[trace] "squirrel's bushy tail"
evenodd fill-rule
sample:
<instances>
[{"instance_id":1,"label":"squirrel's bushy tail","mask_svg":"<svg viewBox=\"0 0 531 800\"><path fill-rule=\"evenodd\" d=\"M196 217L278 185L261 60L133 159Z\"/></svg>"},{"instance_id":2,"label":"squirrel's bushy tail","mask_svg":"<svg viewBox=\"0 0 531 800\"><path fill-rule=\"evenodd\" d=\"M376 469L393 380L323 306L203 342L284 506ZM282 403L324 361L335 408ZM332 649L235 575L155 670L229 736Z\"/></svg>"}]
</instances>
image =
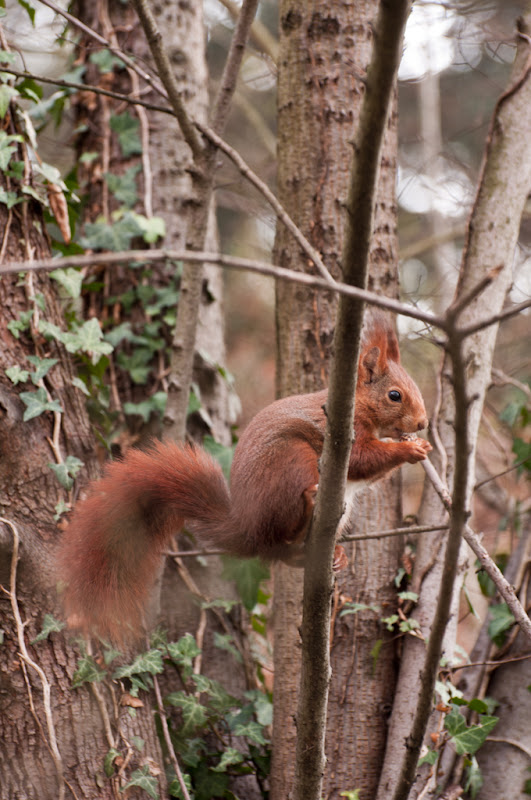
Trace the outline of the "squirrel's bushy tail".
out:
<instances>
[{"instance_id":1,"label":"squirrel's bushy tail","mask_svg":"<svg viewBox=\"0 0 531 800\"><path fill-rule=\"evenodd\" d=\"M122 639L139 630L146 601L164 550L172 536L177 533L187 519L197 521L199 530L203 524L207 530L224 524L231 510L228 487L219 465L201 448L159 443L148 451L130 450L123 461L115 461L107 467L104 476L91 487L88 496L78 504L62 541L59 556L59 576L64 585L63 596L65 608L71 625L117 639Z\"/></svg>"}]
</instances>

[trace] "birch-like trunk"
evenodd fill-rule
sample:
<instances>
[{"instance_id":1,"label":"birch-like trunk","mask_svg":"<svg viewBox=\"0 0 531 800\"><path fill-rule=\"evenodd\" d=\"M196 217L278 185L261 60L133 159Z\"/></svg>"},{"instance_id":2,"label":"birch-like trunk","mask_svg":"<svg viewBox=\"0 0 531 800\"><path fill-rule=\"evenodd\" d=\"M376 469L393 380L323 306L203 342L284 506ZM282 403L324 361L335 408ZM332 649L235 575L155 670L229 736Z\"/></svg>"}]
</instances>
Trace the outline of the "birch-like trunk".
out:
<instances>
[{"instance_id":1,"label":"birch-like trunk","mask_svg":"<svg viewBox=\"0 0 531 800\"><path fill-rule=\"evenodd\" d=\"M492 268L501 267L501 271L491 285L463 310L460 325L467 326L490 317L502 309L512 278L513 263L522 213L531 183L531 148L529 138L531 123L531 87L528 45L522 45L518 53L509 86L497 103L486 144L485 155L464 249L456 297L464 297ZM396 782L417 700L418 685L423 667L424 645L420 640L409 637L406 641L401 665L399 682L389 729L388 745L377 800L388 800ZM491 326L465 339L464 354L467 365L467 392L471 402L468 421L471 449L469 455L469 498L473 482L476 445L486 391L490 383L492 361L498 325ZM439 589L444 541L426 543L416 566L416 589L420 589L420 599L414 614L424 636L428 636ZM441 400L437 417L437 429L444 450L437 465L451 487L457 447L453 430L454 408L451 368L445 359L440 372ZM437 523L442 516L440 504L431 487L426 487L421 522ZM457 618L457 608L455 600L445 644L445 654L452 656ZM411 790L410 797L417 797L426 779L421 776ZM456 585L455 599L459 589Z\"/></svg>"}]
</instances>

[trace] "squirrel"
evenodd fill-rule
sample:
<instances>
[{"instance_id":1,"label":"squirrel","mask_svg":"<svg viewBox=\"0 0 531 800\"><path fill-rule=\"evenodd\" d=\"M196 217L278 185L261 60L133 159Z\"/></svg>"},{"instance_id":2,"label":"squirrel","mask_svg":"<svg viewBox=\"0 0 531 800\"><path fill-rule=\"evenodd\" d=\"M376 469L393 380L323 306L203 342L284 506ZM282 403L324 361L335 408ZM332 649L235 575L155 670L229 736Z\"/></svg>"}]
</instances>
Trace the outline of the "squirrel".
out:
<instances>
[{"instance_id":1,"label":"squirrel","mask_svg":"<svg viewBox=\"0 0 531 800\"><path fill-rule=\"evenodd\" d=\"M199 446L157 442L146 452L131 448L122 460L110 463L103 476L90 487L86 498L78 503L60 544L59 571L64 587L64 605L71 625L117 639L126 628L139 629L147 598L168 542L184 525L201 542L240 557L258 557L270 561L300 562L314 507L326 421L327 390L282 398L260 411L247 426L235 449L229 487L218 463ZM426 440L412 436L429 425L423 401L418 387L401 365L398 341L388 320L381 314L371 314L362 334L355 405L354 438L348 466L347 495L351 495L404 463L415 463L426 458L431 446Z\"/></svg>"}]
</instances>

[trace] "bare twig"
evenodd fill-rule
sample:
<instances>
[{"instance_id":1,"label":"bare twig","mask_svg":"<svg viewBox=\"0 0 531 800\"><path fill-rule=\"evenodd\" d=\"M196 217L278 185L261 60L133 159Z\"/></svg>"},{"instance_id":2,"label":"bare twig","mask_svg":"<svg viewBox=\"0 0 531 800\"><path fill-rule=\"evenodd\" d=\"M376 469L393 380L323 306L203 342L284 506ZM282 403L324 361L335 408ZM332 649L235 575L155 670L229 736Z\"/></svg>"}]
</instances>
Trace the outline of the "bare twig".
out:
<instances>
[{"instance_id":1,"label":"bare twig","mask_svg":"<svg viewBox=\"0 0 531 800\"><path fill-rule=\"evenodd\" d=\"M507 604L517 623L524 634L531 642L531 621L517 597L514 587L509 584L480 541L478 536L467 523L463 529L463 537L469 545L480 562L481 566L493 581L500 595ZM447 511L451 512L453 502L446 486L431 463L427 458L422 464L428 477L432 483L443 504Z\"/></svg>"},{"instance_id":2,"label":"bare twig","mask_svg":"<svg viewBox=\"0 0 531 800\"><path fill-rule=\"evenodd\" d=\"M270 276L276 279L285 280L325 291L335 291L339 294L358 299L394 313L417 319L438 328L443 324L443 320L433 314L355 286L337 282L332 286L326 279L256 260L224 255L218 253L188 250L156 249L154 250L132 250L128 251L66 256L59 258L42 259L29 262L11 262L0 266L0 274L40 269L49 270L68 267L84 267L99 264L113 265L128 262L151 262L167 260L186 260L201 263L206 262L223 267L247 271Z\"/></svg>"},{"instance_id":3,"label":"bare twig","mask_svg":"<svg viewBox=\"0 0 531 800\"><path fill-rule=\"evenodd\" d=\"M184 800L190 800L190 796L175 752L169 731L165 711L163 705L162 696L156 675L152 676L155 695L159 714L159 718L166 746L168 750L169 757L173 767L183 795Z\"/></svg>"},{"instance_id":4,"label":"bare twig","mask_svg":"<svg viewBox=\"0 0 531 800\"><path fill-rule=\"evenodd\" d=\"M523 392L530 403L531 401L531 388L526 384L505 373L503 370L496 368L492 368L491 372L495 385L500 386L507 385L511 385Z\"/></svg>"},{"instance_id":5,"label":"bare twig","mask_svg":"<svg viewBox=\"0 0 531 800\"><path fill-rule=\"evenodd\" d=\"M106 39L81 21L76 17L58 5L52 0L39 0L40 3L50 8L69 22L74 27L81 31L91 38L103 47L107 48L116 56L128 67L132 69L150 85L159 94L166 96L164 89L158 83L151 74L141 67L121 50L112 46Z\"/></svg>"},{"instance_id":6,"label":"bare twig","mask_svg":"<svg viewBox=\"0 0 531 800\"><path fill-rule=\"evenodd\" d=\"M244 0L239 11L237 22L231 41L211 119L211 126L215 132L220 133L224 130L229 113L246 44L250 34L252 24L255 17L258 0Z\"/></svg>"},{"instance_id":7,"label":"bare twig","mask_svg":"<svg viewBox=\"0 0 531 800\"><path fill-rule=\"evenodd\" d=\"M303 234L265 182L260 179L236 150L229 145L210 127L195 120L194 124L198 131L233 162L240 172L262 195L272 208L280 222L286 227L298 242L303 252L314 264L323 277L331 284L336 284L325 265L320 254ZM163 113L174 115L173 109L169 106L162 106L144 101L133 95L127 95L103 89L94 85L78 83L61 79L52 79L25 71L19 71L7 67L3 70L18 77L27 78L40 82L83 91L87 91L151 110Z\"/></svg>"},{"instance_id":8,"label":"bare twig","mask_svg":"<svg viewBox=\"0 0 531 800\"><path fill-rule=\"evenodd\" d=\"M269 32L265 25L262 24L259 19L255 19L251 28L250 34L250 38L258 48L274 62L276 62L278 55L278 45L276 40ZM237 19L240 12L240 7L232 0L218 0L229 12L233 19Z\"/></svg>"},{"instance_id":9,"label":"bare twig","mask_svg":"<svg viewBox=\"0 0 531 800\"><path fill-rule=\"evenodd\" d=\"M172 107L179 123L184 139L189 146L195 158L200 158L203 153L203 147L185 107L181 95L172 67L167 54L161 43L161 35L157 27L153 16L146 0L132 0L132 4L136 11L145 33L147 41L158 70L158 75L163 84Z\"/></svg>"}]
</instances>

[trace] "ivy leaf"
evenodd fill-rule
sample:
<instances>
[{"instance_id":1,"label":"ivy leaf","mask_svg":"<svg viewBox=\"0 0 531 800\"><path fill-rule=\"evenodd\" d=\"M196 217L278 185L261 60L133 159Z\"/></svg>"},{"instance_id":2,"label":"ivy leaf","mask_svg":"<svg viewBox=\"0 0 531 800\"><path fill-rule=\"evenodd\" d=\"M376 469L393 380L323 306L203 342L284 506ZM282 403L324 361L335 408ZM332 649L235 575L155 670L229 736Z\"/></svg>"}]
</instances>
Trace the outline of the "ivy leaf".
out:
<instances>
[{"instance_id":1,"label":"ivy leaf","mask_svg":"<svg viewBox=\"0 0 531 800\"><path fill-rule=\"evenodd\" d=\"M271 725L273 720L273 705L268 695L258 689L248 690L245 694L246 698L252 701L254 712L258 721L262 726L266 727Z\"/></svg>"},{"instance_id":2,"label":"ivy leaf","mask_svg":"<svg viewBox=\"0 0 531 800\"><path fill-rule=\"evenodd\" d=\"M36 356L28 356L28 360L35 368L35 372L31 374L31 379L34 385L38 385L41 380L45 377L53 366L58 363L58 359L52 358L40 358Z\"/></svg>"},{"instance_id":3,"label":"ivy leaf","mask_svg":"<svg viewBox=\"0 0 531 800\"><path fill-rule=\"evenodd\" d=\"M98 320L94 317L72 332L62 333L61 338L68 352L75 353L81 351L86 352L91 358L92 364L96 365L101 356L109 354L113 351L112 345L103 340L103 335Z\"/></svg>"},{"instance_id":4,"label":"ivy leaf","mask_svg":"<svg viewBox=\"0 0 531 800\"><path fill-rule=\"evenodd\" d=\"M410 601L416 603L418 602L419 597L418 593L411 591L403 591L398 594L398 597L402 600L406 601Z\"/></svg>"},{"instance_id":5,"label":"ivy leaf","mask_svg":"<svg viewBox=\"0 0 531 800\"><path fill-rule=\"evenodd\" d=\"M264 738L262 726L257 721L252 720L246 723L238 722L234 725L233 732L235 736L245 737L256 744L261 745L267 744L267 740Z\"/></svg>"},{"instance_id":6,"label":"ivy leaf","mask_svg":"<svg viewBox=\"0 0 531 800\"><path fill-rule=\"evenodd\" d=\"M145 766L140 769L136 770L132 773L129 782L121 789L124 791L131 787L139 787L144 791L154 800L158 800L157 781L155 777L149 775L149 767Z\"/></svg>"},{"instance_id":7,"label":"ivy leaf","mask_svg":"<svg viewBox=\"0 0 531 800\"><path fill-rule=\"evenodd\" d=\"M193 664L194 659L201 653L201 649L199 648L193 635L188 632L176 642L167 643L167 652L172 660L179 665L191 668Z\"/></svg>"},{"instance_id":8,"label":"ivy leaf","mask_svg":"<svg viewBox=\"0 0 531 800\"><path fill-rule=\"evenodd\" d=\"M466 774L465 791L468 792L473 800L477 795L483 784L483 778L476 758L473 756L468 764L467 763L468 759L464 761L467 767Z\"/></svg>"},{"instance_id":9,"label":"ivy leaf","mask_svg":"<svg viewBox=\"0 0 531 800\"><path fill-rule=\"evenodd\" d=\"M229 747L223 752L220 760L217 766L210 769L214 772L226 772L228 767L231 766L242 763L244 759L243 755L236 749Z\"/></svg>"},{"instance_id":10,"label":"ivy leaf","mask_svg":"<svg viewBox=\"0 0 531 800\"><path fill-rule=\"evenodd\" d=\"M130 665L125 665L118 668L113 675L113 678L118 679L125 677L130 677L136 674L149 673L153 675L163 672L163 664L162 655L159 650L152 649L147 652L138 655Z\"/></svg>"},{"instance_id":11,"label":"ivy leaf","mask_svg":"<svg viewBox=\"0 0 531 800\"><path fill-rule=\"evenodd\" d=\"M60 632L65 627L65 623L55 619L52 614L45 614L43 620L41 632L32 640L31 644L34 644L40 641L47 639L50 634L54 632Z\"/></svg>"},{"instance_id":12,"label":"ivy leaf","mask_svg":"<svg viewBox=\"0 0 531 800\"><path fill-rule=\"evenodd\" d=\"M104 770L107 777L110 778L114 775L114 762L116 758L122 755L116 748L111 748L107 753L104 760Z\"/></svg>"},{"instance_id":13,"label":"ivy leaf","mask_svg":"<svg viewBox=\"0 0 531 800\"><path fill-rule=\"evenodd\" d=\"M12 157L16 151L16 145L10 141L7 137L0 141L0 168L2 171L6 171Z\"/></svg>"},{"instance_id":14,"label":"ivy leaf","mask_svg":"<svg viewBox=\"0 0 531 800\"><path fill-rule=\"evenodd\" d=\"M142 147L140 139L138 135L139 127L139 121L127 112L119 115L112 115L110 119L110 127L117 135L122 154L125 158L142 152Z\"/></svg>"},{"instance_id":15,"label":"ivy leaf","mask_svg":"<svg viewBox=\"0 0 531 800\"><path fill-rule=\"evenodd\" d=\"M16 54L9 52L5 50L1 49L0 52L0 64L13 64L16 59Z\"/></svg>"},{"instance_id":16,"label":"ivy leaf","mask_svg":"<svg viewBox=\"0 0 531 800\"><path fill-rule=\"evenodd\" d=\"M106 675L105 671L100 668L92 657L87 654L78 660L78 667L73 676L72 684L73 688L77 688L86 682L98 682L104 679Z\"/></svg>"},{"instance_id":17,"label":"ivy leaf","mask_svg":"<svg viewBox=\"0 0 531 800\"><path fill-rule=\"evenodd\" d=\"M467 727L466 721L460 712L455 708L446 716L444 726L449 733L458 755L463 755L468 754L473 755L481 746L498 721L498 717L483 715L479 715L479 724Z\"/></svg>"},{"instance_id":18,"label":"ivy leaf","mask_svg":"<svg viewBox=\"0 0 531 800\"><path fill-rule=\"evenodd\" d=\"M214 632L214 642L215 646L222 650L224 650L232 655L238 663L242 663L242 657L240 653L232 643L234 639L231 634L221 634L218 632Z\"/></svg>"},{"instance_id":19,"label":"ivy leaf","mask_svg":"<svg viewBox=\"0 0 531 800\"><path fill-rule=\"evenodd\" d=\"M237 700L228 693L220 683L201 674L197 675L195 674L191 676L198 693L206 693L209 697L209 706L219 713L224 714L237 704Z\"/></svg>"},{"instance_id":20,"label":"ivy leaf","mask_svg":"<svg viewBox=\"0 0 531 800\"><path fill-rule=\"evenodd\" d=\"M15 97L19 96L18 90L7 84L2 84L0 87L0 117L4 118L6 114L10 104L11 100Z\"/></svg>"},{"instance_id":21,"label":"ivy leaf","mask_svg":"<svg viewBox=\"0 0 531 800\"><path fill-rule=\"evenodd\" d=\"M252 611L258 600L261 581L269 577L269 569L258 559L238 559L227 557L223 557L223 570L222 577L226 580L233 580L235 584L244 606L248 611Z\"/></svg>"},{"instance_id":22,"label":"ivy leaf","mask_svg":"<svg viewBox=\"0 0 531 800\"><path fill-rule=\"evenodd\" d=\"M128 208L132 208L135 204L138 198L138 193L136 181L136 176L141 169L140 165L133 165L122 175L117 175L106 172L104 176L110 191L119 203L126 206Z\"/></svg>"},{"instance_id":23,"label":"ivy leaf","mask_svg":"<svg viewBox=\"0 0 531 800\"><path fill-rule=\"evenodd\" d=\"M175 778L170 782L168 787L168 791L171 797L179 798L177 800L183 800L184 797L179 780ZM190 776L186 773L181 776L188 791L190 797L194 797ZM183 756L183 762L186 763L185 759Z\"/></svg>"},{"instance_id":24,"label":"ivy leaf","mask_svg":"<svg viewBox=\"0 0 531 800\"><path fill-rule=\"evenodd\" d=\"M120 351L117 360L120 366L128 372L134 383L142 385L146 383L151 369L152 351L147 348L136 348L130 356Z\"/></svg>"},{"instance_id":25,"label":"ivy leaf","mask_svg":"<svg viewBox=\"0 0 531 800\"><path fill-rule=\"evenodd\" d=\"M152 397L147 400L136 403L127 402L123 404L123 409L126 415L140 415L146 424L147 423L152 413L156 413L162 416L164 413L167 401L167 392L157 392Z\"/></svg>"},{"instance_id":26,"label":"ivy leaf","mask_svg":"<svg viewBox=\"0 0 531 800\"><path fill-rule=\"evenodd\" d=\"M180 728L180 733L187 738L196 729L204 727L207 721L206 708L193 696L189 695L182 691L170 693L166 698L166 702L173 706L181 708L183 720L183 724Z\"/></svg>"},{"instance_id":27,"label":"ivy leaf","mask_svg":"<svg viewBox=\"0 0 531 800\"><path fill-rule=\"evenodd\" d=\"M75 478L80 469L84 466L84 462L73 456L69 455L64 462L58 464L54 463L49 463L48 465L54 473L58 481L64 489L71 490Z\"/></svg>"},{"instance_id":28,"label":"ivy leaf","mask_svg":"<svg viewBox=\"0 0 531 800\"><path fill-rule=\"evenodd\" d=\"M23 201L23 198L19 197L15 192L0 189L0 202L6 205L8 209ZM5 151L0 150L0 161ZM6 168L0 165L0 169L4 171Z\"/></svg>"},{"instance_id":29,"label":"ivy leaf","mask_svg":"<svg viewBox=\"0 0 531 800\"><path fill-rule=\"evenodd\" d=\"M26 407L23 417L23 421L27 421L32 419L47 411L58 412L62 412L63 410L59 402L55 400L49 401L45 389L41 387L35 392L24 392L19 395Z\"/></svg>"},{"instance_id":30,"label":"ivy leaf","mask_svg":"<svg viewBox=\"0 0 531 800\"><path fill-rule=\"evenodd\" d=\"M493 642L499 646L503 643L505 632L513 626L515 620L506 603L501 603L490 608L491 619L488 626L488 633Z\"/></svg>"},{"instance_id":31,"label":"ivy leaf","mask_svg":"<svg viewBox=\"0 0 531 800\"><path fill-rule=\"evenodd\" d=\"M94 223L87 223L85 227L85 236L82 237L80 242L83 247L88 249L117 251L129 249L132 238L143 235L143 230L131 212L126 212L122 217L111 224L103 221L99 221Z\"/></svg>"},{"instance_id":32,"label":"ivy leaf","mask_svg":"<svg viewBox=\"0 0 531 800\"><path fill-rule=\"evenodd\" d=\"M89 61L97 66L99 70L102 74L108 73L113 71L114 65L120 68L124 67L123 61L113 54L106 48L92 53L89 58Z\"/></svg>"},{"instance_id":33,"label":"ivy leaf","mask_svg":"<svg viewBox=\"0 0 531 800\"><path fill-rule=\"evenodd\" d=\"M78 377L74 377L71 381L72 385L79 389L85 396L90 397L90 392L86 385L84 381Z\"/></svg>"},{"instance_id":34,"label":"ivy leaf","mask_svg":"<svg viewBox=\"0 0 531 800\"><path fill-rule=\"evenodd\" d=\"M20 95L20 96L30 100L34 103L38 103L43 98L43 89L37 82L30 78L26 78L16 85Z\"/></svg>"},{"instance_id":35,"label":"ivy leaf","mask_svg":"<svg viewBox=\"0 0 531 800\"><path fill-rule=\"evenodd\" d=\"M374 605L368 605L363 603L351 602L347 602L344 607L340 614L342 616L356 614L362 611L369 610L377 613L381 613L381 607Z\"/></svg>"},{"instance_id":36,"label":"ivy leaf","mask_svg":"<svg viewBox=\"0 0 531 800\"><path fill-rule=\"evenodd\" d=\"M27 381L29 377L29 371L21 368L19 365L14 365L14 366L6 368L5 373L7 376L15 385L19 383L23 383Z\"/></svg>"},{"instance_id":37,"label":"ivy leaf","mask_svg":"<svg viewBox=\"0 0 531 800\"><path fill-rule=\"evenodd\" d=\"M525 462L518 467L517 474L520 475L524 470L531 471L531 442L527 442L518 437L514 439L512 449L516 456L516 460L519 462Z\"/></svg>"},{"instance_id":38,"label":"ivy leaf","mask_svg":"<svg viewBox=\"0 0 531 800\"><path fill-rule=\"evenodd\" d=\"M418 762L417 767L419 767L426 763L432 766L436 763L439 755L438 751L434 750L428 750L426 754L420 758Z\"/></svg>"},{"instance_id":39,"label":"ivy leaf","mask_svg":"<svg viewBox=\"0 0 531 800\"><path fill-rule=\"evenodd\" d=\"M62 286L69 296L75 299L80 297L83 278L82 274L79 270L72 268L68 268L64 269L58 269L51 272L50 276Z\"/></svg>"},{"instance_id":40,"label":"ivy leaf","mask_svg":"<svg viewBox=\"0 0 531 800\"><path fill-rule=\"evenodd\" d=\"M163 238L166 234L166 227L163 218L154 216L149 218L141 215L136 215L137 222L142 231L142 234L145 242L150 244L156 242L158 238Z\"/></svg>"}]
</instances>

